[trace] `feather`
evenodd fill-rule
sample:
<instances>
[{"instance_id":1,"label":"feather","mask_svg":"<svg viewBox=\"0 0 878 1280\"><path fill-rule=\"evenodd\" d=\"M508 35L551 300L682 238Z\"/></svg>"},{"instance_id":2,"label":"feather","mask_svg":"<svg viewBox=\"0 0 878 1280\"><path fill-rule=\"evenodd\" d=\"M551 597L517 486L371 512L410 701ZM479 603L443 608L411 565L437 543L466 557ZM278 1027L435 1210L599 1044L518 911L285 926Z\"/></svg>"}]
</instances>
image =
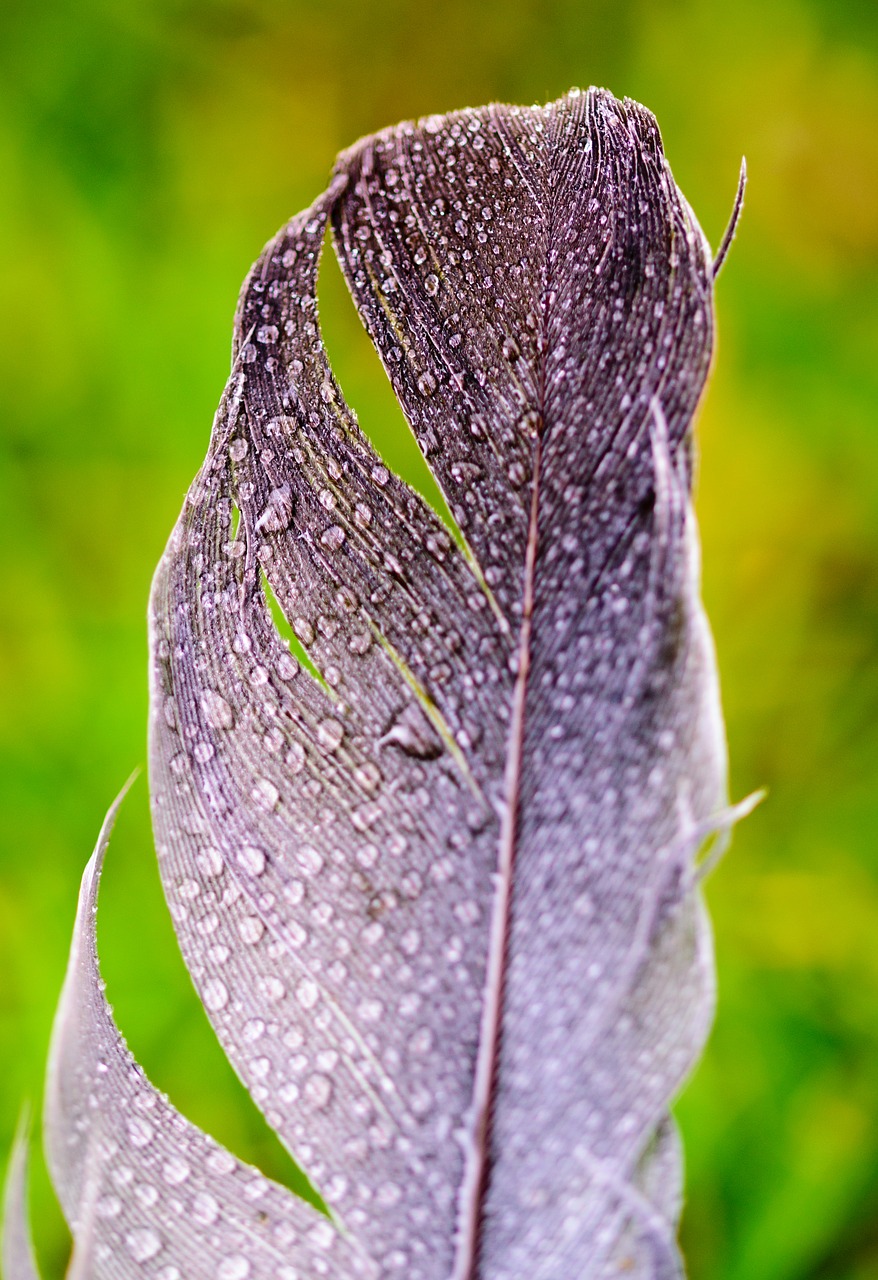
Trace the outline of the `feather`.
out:
<instances>
[{"instance_id":1,"label":"feather","mask_svg":"<svg viewBox=\"0 0 878 1280\"><path fill-rule=\"evenodd\" d=\"M3 1205L2 1248L2 1270L5 1280L40 1280L33 1248L27 1204L27 1161L29 1124L25 1115L19 1125L14 1142L6 1177Z\"/></svg>"},{"instance_id":2,"label":"feather","mask_svg":"<svg viewBox=\"0 0 878 1280\"><path fill-rule=\"evenodd\" d=\"M53 1032L44 1120L48 1162L58 1196L75 1240L68 1280L92 1280L96 1277L130 1280L148 1275L167 1280L210 1276L223 1280L294 1280L301 1275L369 1275L368 1265L316 1209L239 1161L190 1123L150 1084L124 1044L104 996L96 949L95 920L100 871L121 796L107 816L95 851L84 872L68 969Z\"/></svg>"},{"instance_id":3,"label":"feather","mask_svg":"<svg viewBox=\"0 0 878 1280\"><path fill-rule=\"evenodd\" d=\"M713 965L697 855L742 813L725 807L725 751L713 649L700 601L697 536L691 507L692 423L713 354L713 266L708 245L666 164L655 119L638 104L592 89L541 108L488 107L403 125L366 139L340 157L329 189L270 242L245 282L236 315L232 371L215 420L209 449L155 576L151 604L150 782L160 870L183 954L221 1044L254 1099L329 1206L329 1219L260 1178L258 1191L291 1274L458 1280L677 1277L681 1160L668 1108L703 1047L714 1009ZM156 1095L126 1054L101 997L92 929L98 863L89 864L50 1072L49 1146L62 1200L90 1277L272 1275L244 1190L257 1175L238 1168L211 1182L214 1146ZM328 225L354 298L451 514L450 526L381 462L346 403L323 350L316 300L318 261ZM120 1223L157 1248L130 1266L96 1200L123 1167L151 1179L159 1194L152 1207L120 1192ZM180 1159L192 1181L169 1191L158 1171ZM206 1227L191 1211L202 1192L223 1207ZM298 658L271 620L275 600L295 633ZM295 1253L317 1231L331 1261ZM132 1144L131 1121L150 1125L150 1141Z\"/></svg>"}]
</instances>

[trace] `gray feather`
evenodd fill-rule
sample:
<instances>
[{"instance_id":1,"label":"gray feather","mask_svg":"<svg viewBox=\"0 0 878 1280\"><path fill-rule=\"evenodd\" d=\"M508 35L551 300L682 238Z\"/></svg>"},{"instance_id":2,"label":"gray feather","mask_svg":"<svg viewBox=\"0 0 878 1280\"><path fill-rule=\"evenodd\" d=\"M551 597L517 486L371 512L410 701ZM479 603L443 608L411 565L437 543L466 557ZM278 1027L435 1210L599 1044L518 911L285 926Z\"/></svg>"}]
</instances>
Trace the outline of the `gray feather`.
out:
<instances>
[{"instance_id":1,"label":"gray feather","mask_svg":"<svg viewBox=\"0 0 878 1280\"><path fill-rule=\"evenodd\" d=\"M27 1203L27 1160L29 1133L29 1124L23 1119L17 1131L6 1175L3 1203L2 1246L2 1273L6 1280L40 1280L33 1247Z\"/></svg>"},{"instance_id":2,"label":"gray feather","mask_svg":"<svg viewBox=\"0 0 878 1280\"><path fill-rule=\"evenodd\" d=\"M235 321L233 365L204 461L157 572L151 600L151 793L161 875L187 965L223 1047L256 1102L330 1206L334 1224L235 1162L218 1177L214 1144L177 1115L131 1063L100 995L92 925L98 861L89 866L55 1041L47 1129L54 1173L86 1276L224 1276L228 1257L245 1259L251 1274L337 1275L436 1280L595 1280L622 1272L654 1280L677 1278L681 1161L668 1107L701 1051L713 1013L713 962L696 855L742 812L724 808L726 760L713 651L700 601L697 537L691 506L692 422L713 352L713 269L709 248L664 159L655 119L641 106L593 89L542 108L489 107L401 126L363 141L340 158L329 190L270 241L244 285ZM322 342L314 290L328 223L353 296L457 526L452 530L377 457L334 380ZM268 587L308 654L310 669L299 664L272 623ZM151 1180L155 1202L109 1189L121 1168ZM206 1232L186 1209L200 1187L223 1208ZM167 1252L133 1259L119 1245L134 1232ZM150 1125L150 1139L132 1144L131 1120ZM272 1225L256 1228L248 1186ZM160 1176L185 1163L187 1188ZM119 1222L95 1207L117 1196Z\"/></svg>"},{"instance_id":3,"label":"gray feather","mask_svg":"<svg viewBox=\"0 0 878 1280\"><path fill-rule=\"evenodd\" d=\"M149 1082L123 1043L105 999L96 952L95 922L99 876L118 802L107 817L96 849L84 872L68 970L53 1031L44 1120L47 1156L53 1181L75 1242L68 1280L141 1280L146 1275L165 1280L207 1276L222 1280L294 1280L301 1275L368 1276L375 1271L318 1211L241 1162L183 1118Z\"/></svg>"}]
</instances>

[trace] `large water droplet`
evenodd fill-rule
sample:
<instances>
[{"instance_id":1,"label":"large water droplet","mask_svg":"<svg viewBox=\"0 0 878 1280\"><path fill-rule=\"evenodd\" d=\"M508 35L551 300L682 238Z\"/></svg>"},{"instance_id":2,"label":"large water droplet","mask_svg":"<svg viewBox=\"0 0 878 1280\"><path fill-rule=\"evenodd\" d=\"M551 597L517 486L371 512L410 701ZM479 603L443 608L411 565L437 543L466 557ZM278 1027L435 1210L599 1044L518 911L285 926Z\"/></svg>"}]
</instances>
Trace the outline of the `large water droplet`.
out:
<instances>
[{"instance_id":1,"label":"large water droplet","mask_svg":"<svg viewBox=\"0 0 878 1280\"><path fill-rule=\"evenodd\" d=\"M315 1073L308 1078L305 1085L305 1097L312 1106L319 1110L325 1108L329 1103L332 1092L332 1083L325 1075Z\"/></svg>"},{"instance_id":2,"label":"large water droplet","mask_svg":"<svg viewBox=\"0 0 878 1280\"><path fill-rule=\"evenodd\" d=\"M220 1207L214 1196L205 1191L200 1191L194 1198L192 1205L192 1216L199 1224L207 1226L213 1225L219 1217Z\"/></svg>"},{"instance_id":3,"label":"large water droplet","mask_svg":"<svg viewBox=\"0 0 878 1280\"><path fill-rule=\"evenodd\" d=\"M208 724L212 728L216 730L228 730L234 727L235 719L233 709L226 699L217 691L210 689L202 690L201 699L201 706Z\"/></svg>"},{"instance_id":4,"label":"large water droplet","mask_svg":"<svg viewBox=\"0 0 878 1280\"><path fill-rule=\"evenodd\" d=\"M205 985L203 992L203 1002L208 1011L218 1012L228 1004L229 998L228 987L219 979L211 979Z\"/></svg>"},{"instance_id":5,"label":"large water droplet","mask_svg":"<svg viewBox=\"0 0 878 1280\"><path fill-rule=\"evenodd\" d=\"M134 1228L125 1235L125 1245L132 1258L139 1263L143 1263L154 1257L162 1249L162 1240L153 1228Z\"/></svg>"},{"instance_id":6,"label":"large water droplet","mask_svg":"<svg viewBox=\"0 0 878 1280\"><path fill-rule=\"evenodd\" d=\"M216 1272L217 1280L246 1280L251 1271L250 1262L242 1255L230 1255L221 1262Z\"/></svg>"},{"instance_id":7,"label":"large water droplet","mask_svg":"<svg viewBox=\"0 0 878 1280\"><path fill-rule=\"evenodd\" d=\"M344 736L344 727L340 722L331 718L322 721L318 727L318 738L322 746L329 751L335 751L342 743Z\"/></svg>"},{"instance_id":8,"label":"large water droplet","mask_svg":"<svg viewBox=\"0 0 878 1280\"><path fill-rule=\"evenodd\" d=\"M250 875L259 876L264 872L266 865L266 855L262 850L254 846L244 846L238 851L237 860L240 866Z\"/></svg>"},{"instance_id":9,"label":"large water droplet","mask_svg":"<svg viewBox=\"0 0 878 1280\"><path fill-rule=\"evenodd\" d=\"M256 523L256 530L266 530L270 532L280 532L287 528L291 522L293 509L293 500L289 485L284 485L276 489L272 490L260 516Z\"/></svg>"},{"instance_id":10,"label":"large water droplet","mask_svg":"<svg viewBox=\"0 0 878 1280\"><path fill-rule=\"evenodd\" d=\"M149 1122L140 1117L136 1117L129 1121L128 1128L128 1134L132 1145L139 1148L147 1146L152 1140L154 1136L154 1128Z\"/></svg>"}]
</instances>

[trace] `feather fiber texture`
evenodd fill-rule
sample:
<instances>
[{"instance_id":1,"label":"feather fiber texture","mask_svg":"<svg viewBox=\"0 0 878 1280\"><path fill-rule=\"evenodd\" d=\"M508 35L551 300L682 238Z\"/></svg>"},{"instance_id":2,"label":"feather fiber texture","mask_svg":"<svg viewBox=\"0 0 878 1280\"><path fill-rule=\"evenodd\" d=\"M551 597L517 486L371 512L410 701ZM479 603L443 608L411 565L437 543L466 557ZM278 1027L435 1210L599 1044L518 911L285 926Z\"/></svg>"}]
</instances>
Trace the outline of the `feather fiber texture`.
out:
<instances>
[{"instance_id":1,"label":"feather fiber texture","mask_svg":"<svg viewBox=\"0 0 878 1280\"><path fill-rule=\"evenodd\" d=\"M330 1207L327 1217L233 1159L158 1096L127 1053L103 997L94 939L95 895L107 832L87 870L52 1055L46 1123L49 1159L75 1240L74 1277L250 1280L373 1277L379 1280L671 1280L683 1272L676 1241L682 1163L668 1107L700 1053L713 1017L711 940L699 891L699 849L737 815L725 808L725 751L712 646L700 602L697 539L691 507L692 424L713 352L713 265L707 242L669 172L654 118L641 106L593 89L540 108L489 107L406 124L362 141L339 159L329 190L271 240L245 282L235 321L233 364L204 460L155 577L151 606L151 792L160 870L186 964L225 1051L263 1113ZM315 289L327 226L355 301L453 518L447 523L381 462L346 403L322 345ZM271 620L273 595L308 657L296 657ZM31 1276L18 1245L7 1249L7 1280Z\"/></svg>"}]
</instances>

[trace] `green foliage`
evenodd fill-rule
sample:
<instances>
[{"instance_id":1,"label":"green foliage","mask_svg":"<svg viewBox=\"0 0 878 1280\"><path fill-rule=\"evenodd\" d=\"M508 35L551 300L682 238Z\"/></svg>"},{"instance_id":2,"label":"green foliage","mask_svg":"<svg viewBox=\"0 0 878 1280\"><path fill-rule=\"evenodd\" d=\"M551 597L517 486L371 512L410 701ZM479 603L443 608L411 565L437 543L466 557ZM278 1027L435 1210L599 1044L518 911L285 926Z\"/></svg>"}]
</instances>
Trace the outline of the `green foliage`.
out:
<instances>
[{"instance_id":1,"label":"green foliage","mask_svg":"<svg viewBox=\"0 0 878 1280\"><path fill-rule=\"evenodd\" d=\"M651 5L605 0L426 5L182 0L53 0L37 8L11 0L0 19L0 314L3 399L0 486L8 520L0 614L0 1149L9 1150L21 1098L37 1095L82 869L108 801L146 750L146 605L150 576L200 458L228 364L228 316L254 248L321 189L338 147L393 120L495 98L528 102L594 81L641 100L657 114L675 174L714 243L719 241L744 151L751 180L742 228L718 287L721 358L702 413L700 501L707 605L718 642L736 798L766 784L770 798L744 826L710 887L720 974L720 1017L705 1059L680 1105L689 1169L685 1247L693 1280L861 1280L878 1275L878 869L875 761L878 756L878 361L878 25L874 7L862 1L659 0ZM283 1179L290 1168L226 1066L178 959L155 871L143 783L125 804L106 881L101 942L110 995L133 1049L179 1107L235 1150ZM335 368L365 427L383 442L401 419L339 279L327 276L322 306ZM38 1161L34 1201L49 1275L59 1275L68 1244Z\"/></svg>"}]
</instances>

